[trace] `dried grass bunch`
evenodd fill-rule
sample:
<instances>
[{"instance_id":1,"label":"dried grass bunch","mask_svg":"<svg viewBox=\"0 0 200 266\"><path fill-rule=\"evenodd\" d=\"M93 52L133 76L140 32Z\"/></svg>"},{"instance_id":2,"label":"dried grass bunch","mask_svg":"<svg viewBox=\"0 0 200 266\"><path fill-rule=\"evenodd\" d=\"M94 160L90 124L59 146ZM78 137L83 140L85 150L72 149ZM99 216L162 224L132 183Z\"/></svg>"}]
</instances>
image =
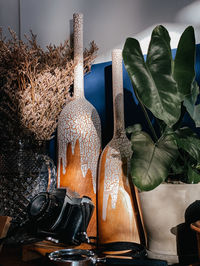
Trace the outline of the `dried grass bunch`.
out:
<instances>
[{"instance_id":1,"label":"dried grass bunch","mask_svg":"<svg viewBox=\"0 0 200 266\"><path fill-rule=\"evenodd\" d=\"M39 140L49 140L57 126L57 120L60 113L66 102L71 99L70 92L70 88L73 83L74 74L73 50L69 44L69 40L58 46L49 45L45 51L37 44L36 37L32 32L30 38L26 37L26 42L19 40L11 29L9 29L12 38L8 40L3 37L2 30L0 30L0 132L0 136L6 138L23 137L29 133ZM92 62L95 58L98 49L95 43L91 41L89 49L84 51L84 68L85 72L90 70Z\"/></svg>"}]
</instances>

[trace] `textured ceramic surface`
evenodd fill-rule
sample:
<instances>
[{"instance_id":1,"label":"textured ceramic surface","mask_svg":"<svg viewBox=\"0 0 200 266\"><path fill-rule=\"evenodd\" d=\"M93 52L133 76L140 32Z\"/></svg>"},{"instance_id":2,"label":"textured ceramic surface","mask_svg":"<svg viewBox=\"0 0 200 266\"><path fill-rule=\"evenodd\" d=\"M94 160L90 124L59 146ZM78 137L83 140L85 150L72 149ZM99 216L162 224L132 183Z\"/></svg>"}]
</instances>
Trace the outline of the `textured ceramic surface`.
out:
<instances>
[{"instance_id":1,"label":"textured ceramic surface","mask_svg":"<svg viewBox=\"0 0 200 266\"><path fill-rule=\"evenodd\" d=\"M129 182L130 164L130 159L132 155L131 143L126 136L124 125L124 105L123 90L122 67L122 55L120 49L114 49L112 55L112 67L113 89L113 101L114 123L114 134L112 139L106 146L101 155L99 167L98 186L98 221L99 243L106 243L114 241L132 241L139 242L135 210L132 197L132 193Z\"/></svg>"},{"instance_id":2,"label":"textured ceramic surface","mask_svg":"<svg viewBox=\"0 0 200 266\"><path fill-rule=\"evenodd\" d=\"M101 122L98 114L94 106L87 101L84 96L83 61L83 15L79 13L73 15L74 37L74 60L75 64L74 73L74 93L73 98L63 109L59 117L58 124L58 131L57 135L58 143L58 187L68 187L82 196L89 196L96 207L96 193L97 171L97 166L101 148ZM94 236L96 235L96 212L94 212L88 228L88 234Z\"/></svg>"},{"instance_id":3,"label":"textured ceramic surface","mask_svg":"<svg viewBox=\"0 0 200 266\"><path fill-rule=\"evenodd\" d=\"M61 113L59 118L58 129L58 180L60 180L60 177L67 178L74 178L72 177L67 177L66 170L68 165L67 156L67 150L69 142L71 145L72 154L74 155L75 147L77 141L79 142L80 158L82 177L85 178L89 169L92 175L93 191L96 195L96 180L97 164L101 147L101 132L100 119L96 110L86 99L82 98L76 98L76 99L67 104Z\"/></svg>"}]
</instances>

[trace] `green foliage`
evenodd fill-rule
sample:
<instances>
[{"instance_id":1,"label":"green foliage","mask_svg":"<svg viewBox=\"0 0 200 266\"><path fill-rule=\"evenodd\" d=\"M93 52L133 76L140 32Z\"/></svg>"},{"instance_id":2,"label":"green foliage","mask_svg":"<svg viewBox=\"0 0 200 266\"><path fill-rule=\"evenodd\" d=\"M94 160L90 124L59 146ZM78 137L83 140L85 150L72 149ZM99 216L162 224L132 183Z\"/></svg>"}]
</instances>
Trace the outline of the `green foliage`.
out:
<instances>
[{"instance_id":1,"label":"green foliage","mask_svg":"<svg viewBox=\"0 0 200 266\"><path fill-rule=\"evenodd\" d=\"M192 90L190 94L186 96L183 103L191 117L194 120L196 127L200 127L200 104L195 105L197 98L199 94L199 88L196 82L196 80L193 84Z\"/></svg>"},{"instance_id":2,"label":"green foliage","mask_svg":"<svg viewBox=\"0 0 200 266\"><path fill-rule=\"evenodd\" d=\"M123 50L123 57L125 65L134 85L134 87L136 94L142 103L158 118L164 121L168 126L171 126L177 122L180 116L181 108L181 98L178 93L177 85L172 76L171 52L169 44L170 40L166 30L162 27L155 29L152 34L151 42L150 43L146 63L144 60L140 46L137 40L130 38L127 39Z\"/></svg>"},{"instance_id":3,"label":"green foliage","mask_svg":"<svg viewBox=\"0 0 200 266\"><path fill-rule=\"evenodd\" d=\"M188 174L187 172L188 176L188 179L189 183L195 184L200 182L200 174L198 170L197 171L196 167L192 168L189 164L188 169Z\"/></svg>"},{"instance_id":4,"label":"green foliage","mask_svg":"<svg viewBox=\"0 0 200 266\"><path fill-rule=\"evenodd\" d=\"M142 131L137 131L132 132L131 138L132 146L134 153L133 158L134 158L131 162L131 173L133 180L134 184L140 188L141 184L144 190L150 190L165 180L168 175L169 169L174 159L178 154L178 150L172 134L170 132L166 134L155 143L152 140L148 134Z\"/></svg>"},{"instance_id":5,"label":"green foliage","mask_svg":"<svg viewBox=\"0 0 200 266\"><path fill-rule=\"evenodd\" d=\"M188 112L198 128L200 125L200 105L195 105L199 92L199 88L195 81L195 41L194 30L191 26L185 29L179 41L175 58L174 60L172 59L169 33L164 27L160 25L153 30L148 50L146 62L145 61L138 41L132 38L128 38L125 43L123 51L123 58L125 66L132 82L135 94L143 108L148 123L152 132L152 134L155 138L155 132L147 113L146 109L152 112L157 120L160 127L160 131L159 136L153 141L149 135L141 130L141 126L135 125L127 129L127 132L132 134L131 139L133 151L133 155L131 161L131 174L133 182L140 190L150 190L156 187L168 177L183 175L183 181L185 181L185 173L187 173L187 182L196 183L200 181L200 173L197 166L200 165L200 138L190 129L185 127L181 129L181 123L185 113Z\"/></svg>"}]
</instances>

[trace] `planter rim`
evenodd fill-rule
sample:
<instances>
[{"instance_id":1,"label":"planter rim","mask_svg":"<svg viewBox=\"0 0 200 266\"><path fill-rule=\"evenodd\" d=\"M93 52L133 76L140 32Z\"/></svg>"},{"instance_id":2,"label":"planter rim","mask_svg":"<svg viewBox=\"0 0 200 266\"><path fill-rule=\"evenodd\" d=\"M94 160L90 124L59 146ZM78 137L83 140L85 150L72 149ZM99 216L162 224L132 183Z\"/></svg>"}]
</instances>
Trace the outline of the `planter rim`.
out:
<instances>
[{"instance_id":1,"label":"planter rim","mask_svg":"<svg viewBox=\"0 0 200 266\"><path fill-rule=\"evenodd\" d=\"M200 183L200 182L195 184L189 183L181 183L179 184L175 183L177 184L169 183L164 183L160 184L157 188L160 186L176 186L174 185L182 187L189 186L197 186L198 185L199 187Z\"/></svg>"},{"instance_id":2,"label":"planter rim","mask_svg":"<svg viewBox=\"0 0 200 266\"><path fill-rule=\"evenodd\" d=\"M162 183L155 188L151 190L147 191L139 191L142 192L148 192L153 191L159 188L160 187L172 187L176 186L180 187L191 186L199 186L200 184L200 182L195 184L185 183L174 183L176 184L170 183Z\"/></svg>"},{"instance_id":3,"label":"planter rim","mask_svg":"<svg viewBox=\"0 0 200 266\"><path fill-rule=\"evenodd\" d=\"M193 184L185 183L177 184L167 183L163 183L159 185L155 188L151 190L147 191L140 191L139 189L139 193L152 193L161 189L185 189L186 187L190 188L195 187L199 187L200 185L200 181L199 183Z\"/></svg>"}]
</instances>

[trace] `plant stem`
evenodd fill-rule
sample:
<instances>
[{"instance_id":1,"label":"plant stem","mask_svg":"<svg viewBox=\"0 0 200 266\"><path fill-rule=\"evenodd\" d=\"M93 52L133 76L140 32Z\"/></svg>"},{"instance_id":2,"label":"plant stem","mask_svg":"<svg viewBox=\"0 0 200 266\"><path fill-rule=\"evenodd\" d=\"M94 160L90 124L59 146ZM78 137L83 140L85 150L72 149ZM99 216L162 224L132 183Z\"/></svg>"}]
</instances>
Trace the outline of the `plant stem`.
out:
<instances>
[{"instance_id":1,"label":"plant stem","mask_svg":"<svg viewBox=\"0 0 200 266\"><path fill-rule=\"evenodd\" d=\"M158 137L157 136L154 128L152 124L148 114L145 107L141 101L140 100L136 91L134 91L135 94L137 99L141 106L143 111L149 127L151 131L155 141L158 141Z\"/></svg>"}]
</instances>

